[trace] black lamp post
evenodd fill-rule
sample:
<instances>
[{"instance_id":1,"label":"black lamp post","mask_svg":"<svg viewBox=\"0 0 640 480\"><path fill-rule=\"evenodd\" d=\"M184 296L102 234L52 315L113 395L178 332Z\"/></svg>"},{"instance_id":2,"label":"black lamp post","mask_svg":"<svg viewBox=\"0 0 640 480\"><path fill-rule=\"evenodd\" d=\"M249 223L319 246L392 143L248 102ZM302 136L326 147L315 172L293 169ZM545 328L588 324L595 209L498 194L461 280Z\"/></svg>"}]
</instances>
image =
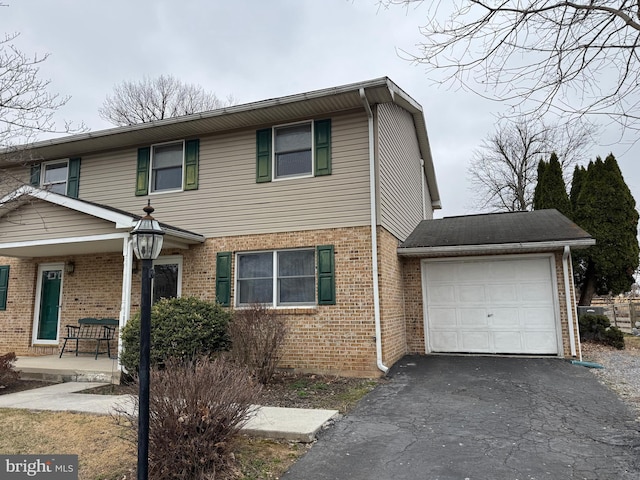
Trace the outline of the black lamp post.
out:
<instances>
[{"instance_id":1,"label":"black lamp post","mask_svg":"<svg viewBox=\"0 0 640 480\"><path fill-rule=\"evenodd\" d=\"M141 308L140 347L139 372L138 450L137 469L137 480L148 480L149 423L150 355L151 305L151 282L153 275L152 263L159 255L162 248L164 231L160 227L159 223L150 215L154 210L149 201L147 206L143 209L146 215L140 219L132 231L133 247L136 257L142 261Z\"/></svg>"}]
</instances>

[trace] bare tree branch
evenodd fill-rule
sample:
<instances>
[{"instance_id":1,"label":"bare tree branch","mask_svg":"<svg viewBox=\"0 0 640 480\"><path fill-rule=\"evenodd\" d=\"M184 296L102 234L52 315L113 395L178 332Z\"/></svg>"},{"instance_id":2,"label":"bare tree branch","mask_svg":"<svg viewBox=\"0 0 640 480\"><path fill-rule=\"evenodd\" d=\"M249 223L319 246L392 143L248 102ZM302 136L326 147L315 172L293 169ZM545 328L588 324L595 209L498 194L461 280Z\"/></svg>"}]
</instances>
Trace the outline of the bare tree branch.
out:
<instances>
[{"instance_id":1,"label":"bare tree branch","mask_svg":"<svg viewBox=\"0 0 640 480\"><path fill-rule=\"evenodd\" d=\"M522 116L515 120L504 118L499 121L495 132L482 142L482 146L475 150L469 165L468 172L477 204L472 207L479 210L502 211L523 211L532 209L534 191L537 180L537 164L542 159L547 160L554 151L557 155L568 181L573 165L585 159L595 128L587 124L575 124L571 126L564 124L546 124L539 120L533 120Z\"/></svg>"},{"instance_id":2,"label":"bare tree branch","mask_svg":"<svg viewBox=\"0 0 640 480\"><path fill-rule=\"evenodd\" d=\"M445 73L443 83L460 86L492 100L506 101L519 112L526 111L526 104L539 114L552 110L557 113L579 117L586 115L607 116L624 128L640 129L640 2L636 0L582 0L578 1L538 0L455 0L425 4L419 0L381 0L381 5L420 5L426 7L426 24L419 29L424 37L417 54L407 54L411 60L426 65L430 71L438 70Z\"/></svg>"},{"instance_id":3,"label":"bare tree branch","mask_svg":"<svg viewBox=\"0 0 640 480\"><path fill-rule=\"evenodd\" d=\"M165 119L220 108L234 104L235 100L230 95L224 100L219 99L214 93L208 93L200 86L184 83L172 76L161 76L154 79L146 77L140 82L125 81L114 87L113 95L108 95L99 111L99 116L117 126L130 125Z\"/></svg>"}]
</instances>

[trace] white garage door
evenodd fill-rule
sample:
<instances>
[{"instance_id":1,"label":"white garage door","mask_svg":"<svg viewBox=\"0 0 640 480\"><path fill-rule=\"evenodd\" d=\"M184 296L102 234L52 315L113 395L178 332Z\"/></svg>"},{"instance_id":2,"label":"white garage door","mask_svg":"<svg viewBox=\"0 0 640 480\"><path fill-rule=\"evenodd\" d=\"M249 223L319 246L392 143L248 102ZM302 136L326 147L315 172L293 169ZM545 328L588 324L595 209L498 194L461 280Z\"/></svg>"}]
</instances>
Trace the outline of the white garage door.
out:
<instances>
[{"instance_id":1,"label":"white garage door","mask_svg":"<svg viewBox=\"0 0 640 480\"><path fill-rule=\"evenodd\" d=\"M528 257L505 259L486 259L482 260L422 261L422 271L425 307L425 324L427 350L433 352L540 354L558 354L558 337L551 257Z\"/></svg>"}]
</instances>

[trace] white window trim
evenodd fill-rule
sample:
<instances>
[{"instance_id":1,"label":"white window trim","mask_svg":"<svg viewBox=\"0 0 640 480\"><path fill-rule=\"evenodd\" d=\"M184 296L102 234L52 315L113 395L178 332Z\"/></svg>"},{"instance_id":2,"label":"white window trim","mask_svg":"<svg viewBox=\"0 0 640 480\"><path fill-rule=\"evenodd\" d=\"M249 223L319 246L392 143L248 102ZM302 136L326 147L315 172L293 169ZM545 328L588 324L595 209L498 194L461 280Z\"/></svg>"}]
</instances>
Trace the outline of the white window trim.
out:
<instances>
[{"instance_id":1,"label":"white window trim","mask_svg":"<svg viewBox=\"0 0 640 480\"><path fill-rule=\"evenodd\" d=\"M177 298L180 298L182 294L182 287L183 265L183 257L180 255L171 255L167 256L161 256L157 259L153 261L153 266L160 265L166 265L177 264L178 266ZM152 283L152 297L153 295L154 287Z\"/></svg>"},{"instance_id":2,"label":"white window trim","mask_svg":"<svg viewBox=\"0 0 640 480\"><path fill-rule=\"evenodd\" d=\"M185 140L177 140L175 141L171 141L153 144L150 147L149 175L148 192L149 195L153 195L184 191L184 183L186 155L185 148ZM177 144L182 143L182 155L181 178L180 187L175 189L157 190L153 190L153 174L154 170L153 165L155 148L160 146Z\"/></svg>"},{"instance_id":3,"label":"white window trim","mask_svg":"<svg viewBox=\"0 0 640 480\"><path fill-rule=\"evenodd\" d=\"M60 159L43 162L41 165L40 180L40 187L45 191L49 185L56 185L65 184L65 195L68 187L69 169L69 158L66 159ZM65 163L67 168L66 177L64 181L52 182L46 183L45 181L47 165L63 164L61 163Z\"/></svg>"},{"instance_id":4,"label":"white window trim","mask_svg":"<svg viewBox=\"0 0 640 480\"><path fill-rule=\"evenodd\" d=\"M273 293L272 302L261 304L271 308L282 309L317 308L317 299L314 292L314 302L278 304L278 277L277 273L278 263L278 252L295 251L306 250L314 252L314 291L317 290L317 266L316 251L314 247L298 247L296 248L289 248L266 250L255 250L238 252L235 254L234 269L234 299L233 303L235 307L240 309L245 308L250 308L250 304L240 304L239 301L239 262L238 257L242 255L261 253L272 253L273 257L272 270L272 289Z\"/></svg>"},{"instance_id":5,"label":"white window trim","mask_svg":"<svg viewBox=\"0 0 640 480\"><path fill-rule=\"evenodd\" d=\"M315 170L315 123L313 119L285 124L274 125L271 130L272 136L272 166L271 170L272 174L272 181L276 182L305 178L313 178ZM311 170L310 174L276 177L276 130L280 128L284 128L299 125L303 125L306 124L311 124Z\"/></svg>"}]
</instances>

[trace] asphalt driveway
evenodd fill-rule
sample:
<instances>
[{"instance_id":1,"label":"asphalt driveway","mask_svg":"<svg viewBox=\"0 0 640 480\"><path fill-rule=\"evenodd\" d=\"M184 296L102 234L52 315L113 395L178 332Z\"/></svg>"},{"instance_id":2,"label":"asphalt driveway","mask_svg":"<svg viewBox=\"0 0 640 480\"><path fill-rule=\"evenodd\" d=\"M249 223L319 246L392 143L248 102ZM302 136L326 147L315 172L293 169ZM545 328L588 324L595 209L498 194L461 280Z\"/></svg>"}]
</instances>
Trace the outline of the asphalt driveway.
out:
<instances>
[{"instance_id":1,"label":"asphalt driveway","mask_svg":"<svg viewBox=\"0 0 640 480\"><path fill-rule=\"evenodd\" d=\"M594 375L584 368L559 359L447 356L408 356L391 369L390 381L374 390L348 415L322 434L316 445L283 476L282 480L329 480L346 479L379 480L478 480L603 479L640 480L640 426L631 410L612 392L598 383Z\"/></svg>"}]
</instances>

